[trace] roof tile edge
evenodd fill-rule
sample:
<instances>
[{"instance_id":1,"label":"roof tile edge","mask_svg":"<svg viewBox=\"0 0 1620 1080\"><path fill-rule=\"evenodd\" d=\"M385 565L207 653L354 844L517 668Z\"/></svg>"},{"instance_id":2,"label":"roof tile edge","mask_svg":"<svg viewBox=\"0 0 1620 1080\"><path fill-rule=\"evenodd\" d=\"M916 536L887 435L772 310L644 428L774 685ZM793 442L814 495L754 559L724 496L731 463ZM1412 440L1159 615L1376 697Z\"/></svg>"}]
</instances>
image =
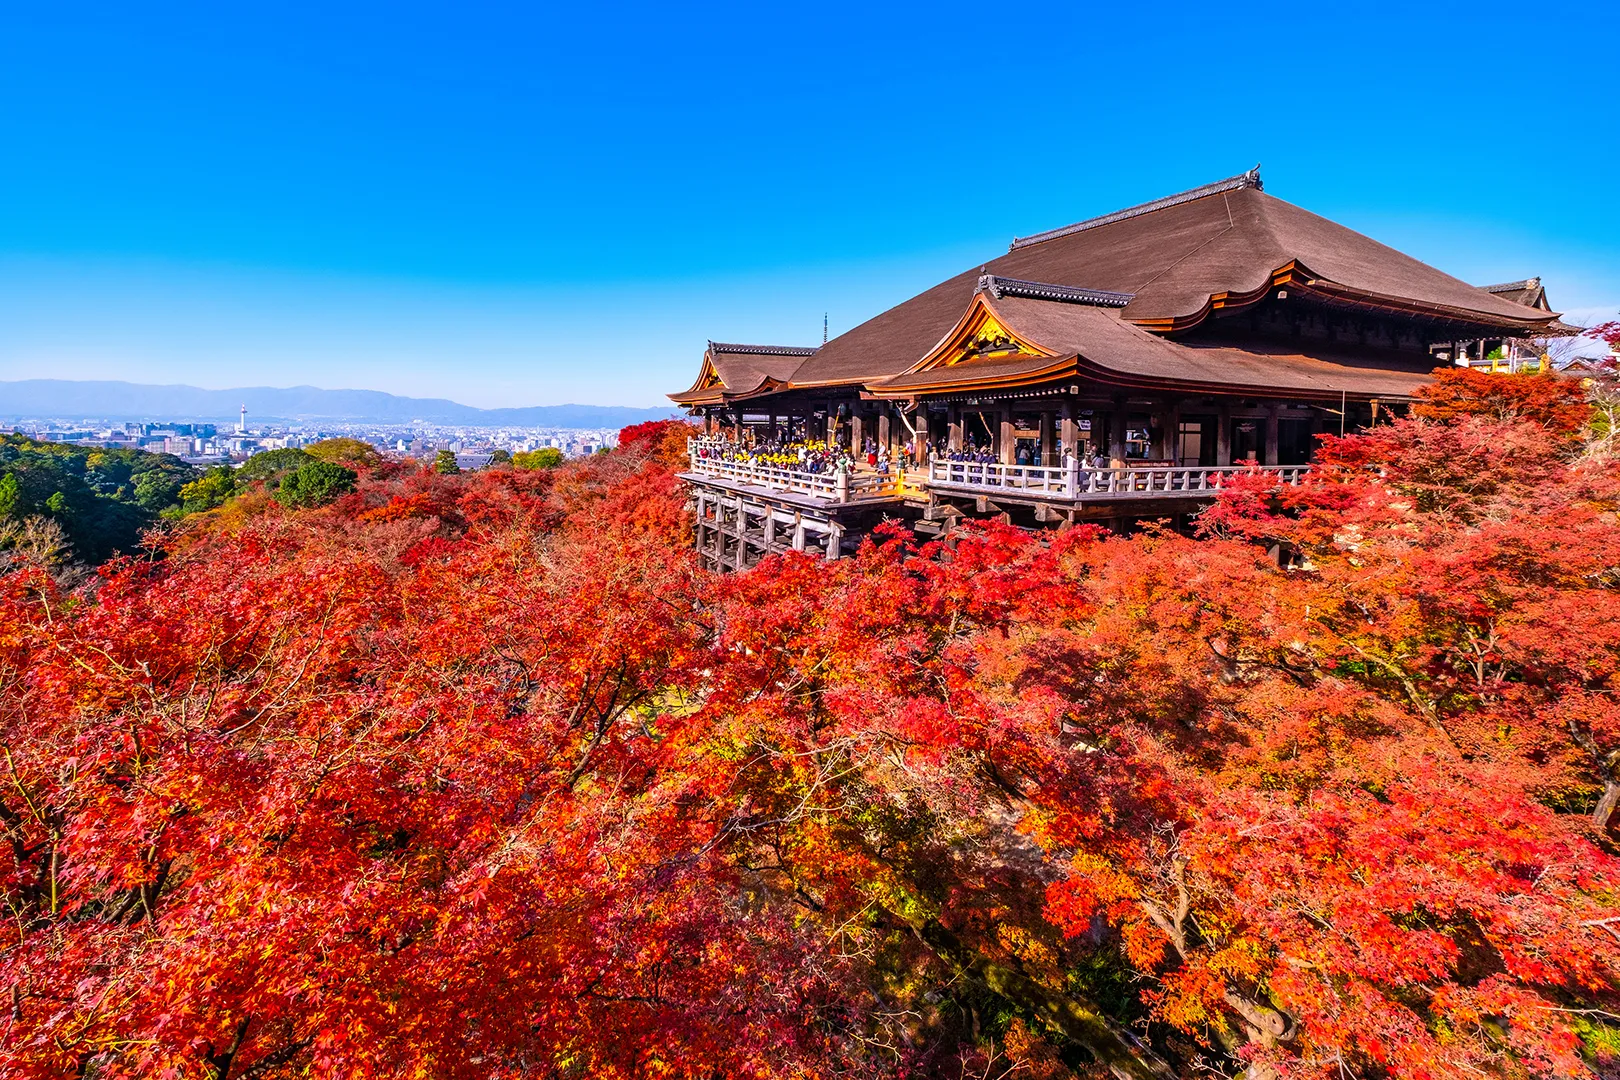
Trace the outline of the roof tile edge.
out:
<instances>
[{"instance_id":1,"label":"roof tile edge","mask_svg":"<svg viewBox=\"0 0 1620 1080\"><path fill-rule=\"evenodd\" d=\"M1244 188L1263 190L1259 164L1246 173L1081 222L1024 237L1015 237L1009 247L1011 251L1135 217L1213 195Z\"/></svg>"},{"instance_id":2,"label":"roof tile edge","mask_svg":"<svg viewBox=\"0 0 1620 1080\"><path fill-rule=\"evenodd\" d=\"M710 351L721 353L735 353L761 355L806 356L813 355L818 349L814 347L803 347L768 345L756 345L714 342L708 342Z\"/></svg>"},{"instance_id":3,"label":"roof tile edge","mask_svg":"<svg viewBox=\"0 0 1620 1080\"><path fill-rule=\"evenodd\" d=\"M1007 278L984 273L979 280L977 291L989 294L992 299L999 300L1004 296L1122 308L1134 298L1135 294Z\"/></svg>"},{"instance_id":4,"label":"roof tile edge","mask_svg":"<svg viewBox=\"0 0 1620 1080\"><path fill-rule=\"evenodd\" d=\"M1518 281L1501 283L1492 285L1478 286L1486 292L1495 294L1533 289L1541 286L1541 280L1539 276Z\"/></svg>"}]
</instances>

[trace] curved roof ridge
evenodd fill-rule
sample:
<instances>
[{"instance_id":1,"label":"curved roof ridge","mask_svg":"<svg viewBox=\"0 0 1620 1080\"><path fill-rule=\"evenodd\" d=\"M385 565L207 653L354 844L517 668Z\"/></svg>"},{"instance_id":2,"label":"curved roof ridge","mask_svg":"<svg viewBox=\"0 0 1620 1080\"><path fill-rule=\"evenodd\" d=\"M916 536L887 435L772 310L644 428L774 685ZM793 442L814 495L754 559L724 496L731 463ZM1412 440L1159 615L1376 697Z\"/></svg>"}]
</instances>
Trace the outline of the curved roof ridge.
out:
<instances>
[{"instance_id":1,"label":"curved roof ridge","mask_svg":"<svg viewBox=\"0 0 1620 1080\"><path fill-rule=\"evenodd\" d=\"M1259 164L1245 173L1094 218L1026 237L1015 237L1009 247L1011 251L1149 213L1213 195L1245 188L1263 190Z\"/></svg>"}]
</instances>

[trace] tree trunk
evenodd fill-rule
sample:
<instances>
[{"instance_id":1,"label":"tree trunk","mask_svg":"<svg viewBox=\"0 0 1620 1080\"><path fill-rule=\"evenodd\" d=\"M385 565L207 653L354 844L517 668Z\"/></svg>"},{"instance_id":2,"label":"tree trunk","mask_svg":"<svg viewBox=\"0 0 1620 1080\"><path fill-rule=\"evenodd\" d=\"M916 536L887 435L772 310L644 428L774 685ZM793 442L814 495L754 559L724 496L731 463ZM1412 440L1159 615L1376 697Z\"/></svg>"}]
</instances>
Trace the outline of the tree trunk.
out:
<instances>
[{"instance_id":1,"label":"tree trunk","mask_svg":"<svg viewBox=\"0 0 1620 1080\"><path fill-rule=\"evenodd\" d=\"M211 1052L205 1053L205 1058L214 1069L213 1080L228 1080L236 1056L241 1047L251 1020L251 1016L243 1018L237 1026L232 1042L222 1053L216 1054ZM212 1050L211 1044L208 1049Z\"/></svg>"},{"instance_id":2,"label":"tree trunk","mask_svg":"<svg viewBox=\"0 0 1620 1080\"><path fill-rule=\"evenodd\" d=\"M1001 997L1034 1013L1045 1025L1088 1050L1117 1080L1165 1080L1173 1075L1169 1067L1147 1048L1131 1044L1100 1012L1082 1000L1051 991L1013 967L992 962L965 946L954 934L934 920L916 929L923 941L952 968Z\"/></svg>"},{"instance_id":3,"label":"tree trunk","mask_svg":"<svg viewBox=\"0 0 1620 1080\"><path fill-rule=\"evenodd\" d=\"M1620 804L1620 781L1612 779L1605 782L1605 789L1592 814L1592 821L1595 827L1602 831L1607 829L1616 809Z\"/></svg>"}]
</instances>

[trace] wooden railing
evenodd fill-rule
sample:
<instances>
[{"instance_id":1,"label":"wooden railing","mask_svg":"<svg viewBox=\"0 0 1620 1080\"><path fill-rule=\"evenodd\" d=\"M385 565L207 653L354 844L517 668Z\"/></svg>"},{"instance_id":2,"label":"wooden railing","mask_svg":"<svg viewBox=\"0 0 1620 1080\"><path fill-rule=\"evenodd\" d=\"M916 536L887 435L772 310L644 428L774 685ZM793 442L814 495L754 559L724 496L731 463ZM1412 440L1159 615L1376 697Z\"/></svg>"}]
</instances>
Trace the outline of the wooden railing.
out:
<instances>
[{"instance_id":1,"label":"wooden railing","mask_svg":"<svg viewBox=\"0 0 1620 1080\"><path fill-rule=\"evenodd\" d=\"M1256 469L1284 484L1298 484L1310 467L1304 465L1280 466L1173 467L1169 466L1113 468L1088 468L1075 463L1065 468L935 460L929 466L929 485L1039 495L1072 499L1103 495L1148 495L1218 491L1230 478Z\"/></svg>"},{"instance_id":2,"label":"wooden railing","mask_svg":"<svg viewBox=\"0 0 1620 1080\"><path fill-rule=\"evenodd\" d=\"M1071 499L1075 490L1072 471L1059 467L1024 466L989 463L942 460L937 458L929 466L929 486L938 485L1019 490L1023 492L1044 494Z\"/></svg>"},{"instance_id":3,"label":"wooden railing","mask_svg":"<svg viewBox=\"0 0 1620 1080\"><path fill-rule=\"evenodd\" d=\"M737 448L727 441L694 437L688 441L692 471L742 484L777 491L797 492L840 503L866 498L897 498L904 494L921 494L924 487L1026 495L1069 500L1103 497L1167 495L1218 492L1232 477L1257 470L1280 484L1297 485L1309 469L1309 465L1265 466L1242 465L1218 467L1147 466L1119 468L1088 468L1072 462L1067 468L935 460L923 471L906 476L895 469L883 474L862 469L813 472L721 457Z\"/></svg>"}]
</instances>

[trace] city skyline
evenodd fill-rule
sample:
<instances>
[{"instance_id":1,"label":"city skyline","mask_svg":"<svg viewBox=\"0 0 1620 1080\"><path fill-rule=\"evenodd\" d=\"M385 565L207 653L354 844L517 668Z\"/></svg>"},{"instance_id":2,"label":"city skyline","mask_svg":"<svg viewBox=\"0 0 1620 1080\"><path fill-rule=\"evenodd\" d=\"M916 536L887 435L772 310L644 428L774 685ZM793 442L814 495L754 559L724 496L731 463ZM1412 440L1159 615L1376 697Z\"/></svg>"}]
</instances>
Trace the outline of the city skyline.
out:
<instances>
[{"instance_id":1,"label":"city skyline","mask_svg":"<svg viewBox=\"0 0 1620 1080\"><path fill-rule=\"evenodd\" d=\"M1012 239L1263 165L1268 190L1476 284L1541 275L1556 308L1592 321L1620 310L1620 226L1607 211L1616 159L1613 98L1581 78L1529 80L1533 121L1500 106L1505 74L1436 60L1493 54L1523 12L1474 4L1462 20L1443 11L1301 12L1276 25L1162 8L1152 35L1127 34L1082 12L999 11L990 47L1016 56L1037 40L1070 49L1085 64L1030 65L1007 90L954 64L980 8L940 8L926 21L895 12L469 11L448 19L425 8L292 7L270 19L211 11L35 11L13 15L0 54L0 132L15 163L0 178L0 377L370 389L487 407L573 403L651 407L685 386L707 339L817 345L824 315L835 335L924 287L1002 253ZM1503 129L1530 123L1567 134L1578 152L1504 151ZM1602 35L1615 15L1588 5L1553 5L1546 17ZM1312 80L1309 95L1268 91L1291 73ZM618 60L609 76L591 59L610 41Z\"/></svg>"}]
</instances>

